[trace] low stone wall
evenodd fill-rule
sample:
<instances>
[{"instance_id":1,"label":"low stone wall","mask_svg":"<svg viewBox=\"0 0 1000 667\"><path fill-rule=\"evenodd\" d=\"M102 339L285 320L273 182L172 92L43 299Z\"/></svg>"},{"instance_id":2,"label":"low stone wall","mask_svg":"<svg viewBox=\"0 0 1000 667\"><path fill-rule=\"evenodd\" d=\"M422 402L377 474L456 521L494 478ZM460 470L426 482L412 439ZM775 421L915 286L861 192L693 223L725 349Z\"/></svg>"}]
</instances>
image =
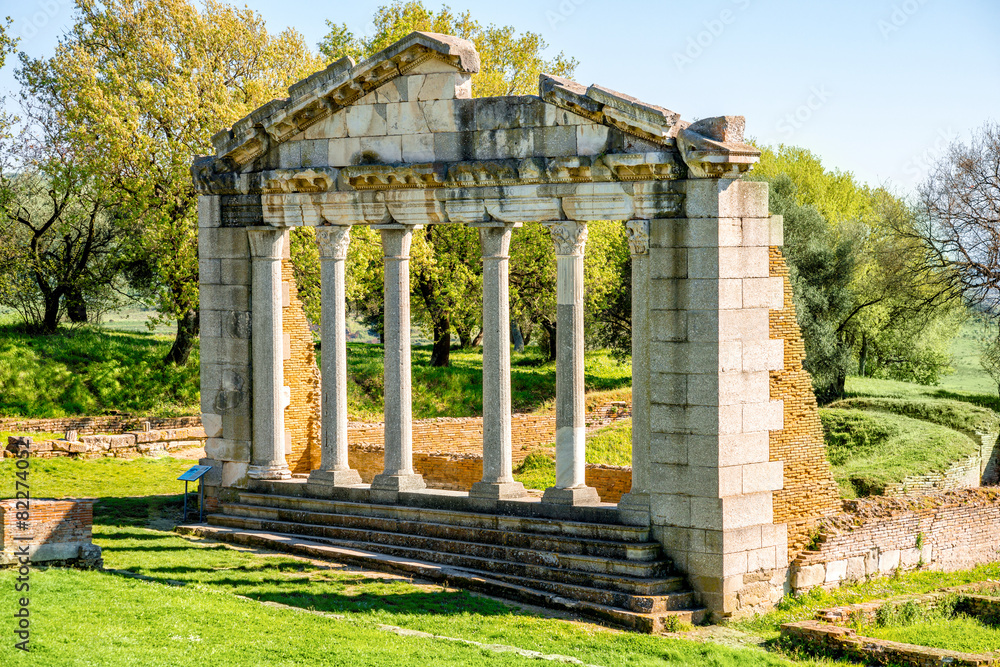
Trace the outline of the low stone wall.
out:
<instances>
[{"instance_id":1,"label":"low stone wall","mask_svg":"<svg viewBox=\"0 0 1000 667\"><path fill-rule=\"evenodd\" d=\"M31 563L48 562L62 562L88 567L101 567L101 547L92 544L93 499L70 499L54 500L38 499L24 500L8 499L0 501L0 565L16 565L25 546ZM30 536L29 540L18 539Z\"/></svg>"},{"instance_id":2,"label":"low stone wall","mask_svg":"<svg viewBox=\"0 0 1000 667\"><path fill-rule=\"evenodd\" d=\"M195 427L141 431L132 431L115 435L104 434L84 435L73 441L62 439L32 442L29 449L31 456L36 458L75 457L89 458L108 457L128 458L140 456L153 456L190 447L204 446L206 438L204 429L199 426ZM14 456L11 452L5 451L4 456Z\"/></svg>"},{"instance_id":3,"label":"low stone wall","mask_svg":"<svg viewBox=\"0 0 1000 667\"><path fill-rule=\"evenodd\" d=\"M793 590L800 592L818 586L835 586L844 581L854 581L922 566L937 570L952 571L1000 560L1000 489L987 487L912 497L884 497L844 501L844 513L819 522L816 550L801 551L790 567L790 579Z\"/></svg>"},{"instance_id":4,"label":"low stone wall","mask_svg":"<svg viewBox=\"0 0 1000 667\"><path fill-rule=\"evenodd\" d=\"M0 431L58 433L73 430L79 434L118 433L143 430L147 422L151 429L168 430L197 427L202 427L201 415L170 418L157 418L112 415L108 416L84 417L74 417L43 419L0 418Z\"/></svg>"},{"instance_id":5,"label":"low stone wall","mask_svg":"<svg viewBox=\"0 0 1000 667\"><path fill-rule=\"evenodd\" d=\"M902 483L888 486L883 495L890 496L933 494L948 490L972 488L996 483L996 460L1000 452L997 446L997 434L977 434L980 445L976 453L965 459L955 463L943 472L907 477Z\"/></svg>"},{"instance_id":6,"label":"low stone wall","mask_svg":"<svg viewBox=\"0 0 1000 667\"><path fill-rule=\"evenodd\" d=\"M458 454L439 452L413 452L413 469L422 475L428 488L468 491L474 483L482 480L482 458L480 454ZM596 488L603 502L617 503L622 495L631 489L631 468L623 467L588 464L586 470L586 483ZM373 477L384 470L384 450L381 445L365 444L349 444L348 458L350 466L358 471L364 483L370 483Z\"/></svg>"},{"instance_id":7,"label":"low stone wall","mask_svg":"<svg viewBox=\"0 0 1000 667\"><path fill-rule=\"evenodd\" d=\"M1000 659L994 654L973 654L919 646L860 636L854 629L827 624L819 621L803 621L783 625L781 629L783 636L805 644L825 655L830 653L858 658L869 664L891 664L912 665L918 667L937 667L941 665L950 665L954 667L985 667L1000 664Z\"/></svg>"}]
</instances>

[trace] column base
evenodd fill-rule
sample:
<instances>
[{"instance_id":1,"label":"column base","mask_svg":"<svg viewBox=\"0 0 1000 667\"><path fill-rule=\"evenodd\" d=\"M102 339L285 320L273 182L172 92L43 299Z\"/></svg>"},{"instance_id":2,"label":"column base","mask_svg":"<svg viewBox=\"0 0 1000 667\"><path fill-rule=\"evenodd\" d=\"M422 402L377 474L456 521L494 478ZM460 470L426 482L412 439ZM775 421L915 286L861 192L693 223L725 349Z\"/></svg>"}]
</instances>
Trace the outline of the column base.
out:
<instances>
[{"instance_id":1,"label":"column base","mask_svg":"<svg viewBox=\"0 0 1000 667\"><path fill-rule=\"evenodd\" d=\"M370 488L371 499L380 502L396 502L400 492L416 491L424 489L426 485L421 475L417 473L400 474L396 475L381 473L373 478Z\"/></svg>"},{"instance_id":2,"label":"column base","mask_svg":"<svg viewBox=\"0 0 1000 667\"><path fill-rule=\"evenodd\" d=\"M481 481L473 484L469 492L469 499L472 506L481 509L496 509L499 501L523 498L528 496L521 482L489 482Z\"/></svg>"},{"instance_id":3,"label":"column base","mask_svg":"<svg viewBox=\"0 0 1000 667\"><path fill-rule=\"evenodd\" d=\"M287 465L252 465L248 467L247 476L252 479L261 480L284 480L291 479L292 475Z\"/></svg>"},{"instance_id":4,"label":"column base","mask_svg":"<svg viewBox=\"0 0 1000 667\"><path fill-rule=\"evenodd\" d=\"M595 488L586 486L568 488L550 487L545 490L542 500L543 503L572 506L597 504L601 502L600 498Z\"/></svg>"},{"instance_id":5,"label":"column base","mask_svg":"<svg viewBox=\"0 0 1000 667\"><path fill-rule=\"evenodd\" d=\"M651 525L649 506L649 493L635 493L631 492L622 496L618 504L618 512L622 522L628 525L647 527Z\"/></svg>"},{"instance_id":6,"label":"column base","mask_svg":"<svg viewBox=\"0 0 1000 667\"><path fill-rule=\"evenodd\" d=\"M310 472L308 479L308 483L327 486L351 486L363 484L360 475L355 469L348 468L339 470L327 470L317 469Z\"/></svg>"}]
</instances>

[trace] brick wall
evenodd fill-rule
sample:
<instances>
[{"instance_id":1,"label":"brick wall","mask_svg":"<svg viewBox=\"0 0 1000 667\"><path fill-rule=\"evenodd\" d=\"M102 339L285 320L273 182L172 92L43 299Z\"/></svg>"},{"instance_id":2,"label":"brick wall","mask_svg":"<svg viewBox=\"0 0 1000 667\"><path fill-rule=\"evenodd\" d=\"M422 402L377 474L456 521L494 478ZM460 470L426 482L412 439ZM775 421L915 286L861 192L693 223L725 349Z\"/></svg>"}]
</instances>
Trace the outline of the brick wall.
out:
<instances>
[{"instance_id":1,"label":"brick wall","mask_svg":"<svg viewBox=\"0 0 1000 667\"><path fill-rule=\"evenodd\" d=\"M33 441L30 448L31 456L38 458L51 458L68 456L75 458L87 458L110 457L127 458L160 454L190 447L204 446L206 438L204 429L199 426L188 428L164 429L145 431L134 431L118 434L104 434L82 435L75 441L68 441L64 439ZM14 456L10 452L4 451L3 456Z\"/></svg>"},{"instance_id":2,"label":"brick wall","mask_svg":"<svg viewBox=\"0 0 1000 667\"><path fill-rule=\"evenodd\" d=\"M25 511L23 505L17 506L20 501L13 499L0 500L0 564L16 563L18 547L27 545L33 562L43 561L88 559L96 562L100 557L100 548L92 545L93 499L67 499L59 500L31 499L29 508L28 531L22 531L18 525L17 513ZM32 538L27 541L16 539L28 535Z\"/></svg>"},{"instance_id":3,"label":"brick wall","mask_svg":"<svg viewBox=\"0 0 1000 667\"><path fill-rule=\"evenodd\" d=\"M785 369L770 373L770 399L784 401L784 429L770 433L770 461L784 461L784 489L773 493L774 524L786 523L788 527L788 546L790 559L806 545L819 518L833 515L840 511L840 496L826 456L824 437L810 375L803 367L805 348L797 321L788 269L779 247L771 246L770 251L770 276L784 278L784 308L770 311L770 337L783 339L785 343Z\"/></svg>"},{"instance_id":4,"label":"brick wall","mask_svg":"<svg viewBox=\"0 0 1000 667\"><path fill-rule=\"evenodd\" d=\"M291 436L291 453L287 455L287 463L293 473L307 473L320 463L320 376L317 368L312 334L301 303L298 297L291 260L286 257L282 263L282 277L288 288L289 299L282 312L283 333L290 340L283 367L285 385L289 387L291 392L290 403L285 412L285 428ZM287 253L288 242L284 245Z\"/></svg>"},{"instance_id":5,"label":"brick wall","mask_svg":"<svg viewBox=\"0 0 1000 667\"><path fill-rule=\"evenodd\" d=\"M899 569L911 569L921 565L936 570L953 571L1000 560L1000 488L978 488L912 497L881 497L844 501L844 512L819 522L817 550L800 552L791 565L792 588L801 591L817 586L834 586L843 581L861 580L867 577L890 574Z\"/></svg>"},{"instance_id":6,"label":"brick wall","mask_svg":"<svg viewBox=\"0 0 1000 667\"><path fill-rule=\"evenodd\" d=\"M40 432L58 433L74 429L78 434L113 433L141 430L147 421L153 429L177 429L195 427L201 427L201 415L172 418L157 418L114 415L114 416L78 417L44 419L0 418L0 430L7 431Z\"/></svg>"}]
</instances>

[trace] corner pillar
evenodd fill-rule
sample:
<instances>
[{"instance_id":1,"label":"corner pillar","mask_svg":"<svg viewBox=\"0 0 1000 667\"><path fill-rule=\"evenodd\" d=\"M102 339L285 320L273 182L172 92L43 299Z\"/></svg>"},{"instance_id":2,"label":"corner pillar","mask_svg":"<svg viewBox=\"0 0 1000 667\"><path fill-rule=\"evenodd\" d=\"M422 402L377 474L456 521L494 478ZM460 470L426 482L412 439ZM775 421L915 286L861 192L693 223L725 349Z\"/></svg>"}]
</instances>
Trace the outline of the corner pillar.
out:
<instances>
[{"instance_id":1,"label":"corner pillar","mask_svg":"<svg viewBox=\"0 0 1000 667\"><path fill-rule=\"evenodd\" d=\"M284 410L286 405L283 375L282 284L281 263L285 232L279 229L247 230L252 260L252 305L251 351L253 368L252 460L247 473L250 478L268 480L290 479L291 475L285 456Z\"/></svg>"},{"instance_id":2,"label":"corner pillar","mask_svg":"<svg viewBox=\"0 0 1000 667\"><path fill-rule=\"evenodd\" d=\"M320 226L315 228L321 266L321 364L322 392L321 462L318 469L310 471L309 482L331 486L347 486L361 484L360 473L350 468L348 460L347 360L346 339L345 264L350 238L350 226Z\"/></svg>"},{"instance_id":3,"label":"corner pillar","mask_svg":"<svg viewBox=\"0 0 1000 667\"><path fill-rule=\"evenodd\" d=\"M385 460L384 471L374 477L371 486L373 500L395 502L400 492L420 490L426 487L421 475L412 470L412 437L411 372L409 252L414 229L420 229L419 225L386 224L372 226L380 231L385 261L384 282L384 319L385 341L384 352L385 420Z\"/></svg>"},{"instance_id":4,"label":"corner pillar","mask_svg":"<svg viewBox=\"0 0 1000 667\"><path fill-rule=\"evenodd\" d=\"M587 237L586 222L567 221L563 222L542 223L549 229L555 248L557 259L557 334L556 391L556 485L546 490L542 502L564 505L594 504L601 502L596 489L585 485L585 451L584 320L584 249Z\"/></svg>"}]
</instances>

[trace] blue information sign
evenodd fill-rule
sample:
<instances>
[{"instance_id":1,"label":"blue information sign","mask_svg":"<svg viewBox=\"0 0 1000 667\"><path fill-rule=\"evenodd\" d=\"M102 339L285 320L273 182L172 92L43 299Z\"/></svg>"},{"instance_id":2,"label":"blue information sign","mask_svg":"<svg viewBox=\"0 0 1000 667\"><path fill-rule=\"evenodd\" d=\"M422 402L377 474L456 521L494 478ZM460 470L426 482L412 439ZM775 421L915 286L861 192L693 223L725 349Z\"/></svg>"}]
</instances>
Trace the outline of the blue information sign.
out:
<instances>
[{"instance_id":1,"label":"blue information sign","mask_svg":"<svg viewBox=\"0 0 1000 667\"><path fill-rule=\"evenodd\" d=\"M183 481L196 481L210 470L211 470L212 466L196 465L186 471L179 477L176 479Z\"/></svg>"}]
</instances>

